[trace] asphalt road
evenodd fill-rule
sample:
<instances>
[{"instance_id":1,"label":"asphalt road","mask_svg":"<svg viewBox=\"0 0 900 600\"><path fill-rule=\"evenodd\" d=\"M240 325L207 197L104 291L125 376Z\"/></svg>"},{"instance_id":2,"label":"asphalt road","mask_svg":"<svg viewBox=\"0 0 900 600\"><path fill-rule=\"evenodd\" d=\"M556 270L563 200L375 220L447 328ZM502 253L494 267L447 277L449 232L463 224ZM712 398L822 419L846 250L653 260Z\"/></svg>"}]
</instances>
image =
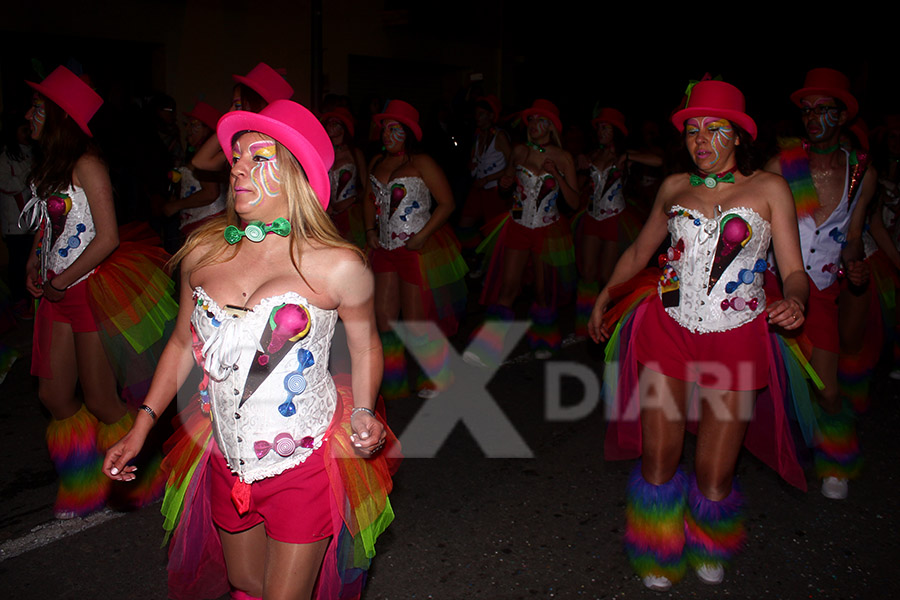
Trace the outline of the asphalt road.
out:
<instances>
[{"instance_id":1,"label":"asphalt road","mask_svg":"<svg viewBox=\"0 0 900 600\"><path fill-rule=\"evenodd\" d=\"M397 475L392 500L397 520L381 538L365 595L366 600L425 598L461 600L657 598L892 598L898 554L897 476L900 384L879 373L874 385L872 408L858 423L867 466L845 502L823 498L810 470L808 493L794 489L745 451L737 467L748 502L748 545L720 586L708 587L691 575L665 595L645 590L626 562L622 547L625 483L633 462L604 462L602 451L605 425L600 405L571 421L548 420L547 362L523 360L499 369L482 399L486 409L500 407L533 458L487 458L483 449L509 432L501 428L482 427L472 436L467 423L458 422L432 457L406 458ZM107 513L63 523L52 520L56 478L42 438L47 419L37 400L34 381L28 374L28 333L24 324L2 340L25 351L0 388L0 454L4 463L0 482L0 586L16 599L162 599L166 597L165 552L158 504L133 513ZM440 413L453 399L453 391L427 405L414 397L388 405L389 422L401 437L413 438L410 423L425 410ZM597 370L600 355L588 341L569 345L556 360ZM573 379L566 379L560 394L569 407L590 408L595 399L582 399L585 389ZM684 462L690 464L694 441L688 437Z\"/></svg>"}]
</instances>

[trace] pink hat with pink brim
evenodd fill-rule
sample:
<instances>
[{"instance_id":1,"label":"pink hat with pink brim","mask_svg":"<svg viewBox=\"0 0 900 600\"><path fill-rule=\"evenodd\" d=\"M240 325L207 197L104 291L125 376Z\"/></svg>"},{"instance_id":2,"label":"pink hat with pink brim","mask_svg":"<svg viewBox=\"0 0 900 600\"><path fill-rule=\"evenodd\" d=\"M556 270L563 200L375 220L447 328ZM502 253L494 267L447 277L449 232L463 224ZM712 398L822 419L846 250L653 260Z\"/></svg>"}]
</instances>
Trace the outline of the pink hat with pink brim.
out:
<instances>
[{"instance_id":1,"label":"pink hat with pink brim","mask_svg":"<svg viewBox=\"0 0 900 600\"><path fill-rule=\"evenodd\" d=\"M521 112L521 118L526 122L530 116L535 115L544 117L551 121L555 128L558 134L562 132L562 124L559 115L559 110L557 106L549 100L541 99L537 99L530 108L526 109Z\"/></svg>"},{"instance_id":2,"label":"pink hat with pink brim","mask_svg":"<svg viewBox=\"0 0 900 600\"><path fill-rule=\"evenodd\" d=\"M330 184L328 172L334 161L334 151L332 143L323 126L313 113L299 104L288 100L275 100L258 113L243 111L232 111L225 114L218 122L217 131L219 142L230 162L232 158L231 148L235 136L239 133L247 131L258 132L276 140L290 151L300 164L323 209L328 207L330 195Z\"/></svg>"},{"instance_id":3,"label":"pink hat with pink brim","mask_svg":"<svg viewBox=\"0 0 900 600\"><path fill-rule=\"evenodd\" d=\"M345 107L339 106L328 112L322 114L320 120L324 123L329 119L335 119L341 122L351 138L354 136L355 120L351 112Z\"/></svg>"},{"instance_id":4,"label":"pink hat with pink brim","mask_svg":"<svg viewBox=\"0 0 900 600\"><path fill-rule=\"evenodd\" d=\"M419 113L413 106L408 103L401 100L391 100L388 104L384 112L377 114L373 117L373 121L383 125L383 121L388 120L395 120L409 127L418 141L422 140L422 130L419 124Z\"/></svg>"},{"instance_id":5,"label":"pink hat with pink brim","mask_svg":"<svg viewBox=\"0 0 900 600\"><path fill-rule=\"evenodd\" d=\"M688 119L698 117L716 117L726 119L742 128L755 140L757 135L757 126L753 119L745 113L745 101L744 96L737 87L725 82L714 80L703 80L693 86L685 108L674 113L671 120L680 133L684 131L684 122Z\"/></svg>"},{"instance_id":6,"label":"pink hat with pink brim","mask_svg":"<svg viewBox=\"0 0 900 600\"><path fill-rule=\"evenodd\" d=\"M268 103L283 99L288 100L293 96L294 90L280 73L265 63L259 62L246 76L232 75L233 80L250 88L256 92Z\"/></svg>"},{"instance_id":7,"label":"pink hat with pink brim","mask_svg":"<svg viewBox=\"0 0 900 600\"><path fill-rule=\"evenodd\" d=\"M86 135L94 137L88 127L88 123L103 103L103 99L83 80L64 66L59 66L40 83L25 81L28 85L56 104L67 113Z\"/></svg>"},{"instance_id":8,"label":"pink hat with pink brim","mask_svg":"<svg viewBox=\"0 0 900 600\"><path fill-rule=\"evenodd\" d=\"M625 117L623 113L613 108L601 108L592 121L592 125L596 125L598 123L608 123L619 129L622 134L626 136L628 135L628 131L625 125Z\"/></svg>"},{"instance_id":9,"label":"pink hat with pink brim","mask_svg":"<svg viewBox=\"0 0 900 600\"><path fill-rule=\"evenodd\" d=\"M850 81L842 72L828 68L816 68L807 72L802 88L791 94L790 98L795 105L800 106L803 98L812 95L822 95L834 97L842 101L847 106L848 120L853 119L858 112L858 103L856 99L850 92Z\"/></svg>"},{"instance_id":10,"label":"pink hat with pink brim","mask_svg":"<svg viewBox=\"0 0 900 600\"><path fill-rule=\"evenodd\" d=\"M188 117L196 119L208 127L212 130L216 129L217 123L221 116L221 112L209 104L202 101L197 101L191 111L183 113Z\"/></svg>"}]
</instances>

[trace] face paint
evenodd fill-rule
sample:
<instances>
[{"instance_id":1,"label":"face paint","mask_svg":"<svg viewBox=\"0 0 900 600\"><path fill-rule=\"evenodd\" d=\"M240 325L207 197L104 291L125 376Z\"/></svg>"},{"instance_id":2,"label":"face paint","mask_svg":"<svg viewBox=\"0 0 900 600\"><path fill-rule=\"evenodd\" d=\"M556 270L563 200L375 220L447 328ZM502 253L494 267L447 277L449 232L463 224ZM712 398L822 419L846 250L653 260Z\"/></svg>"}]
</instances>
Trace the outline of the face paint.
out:
<instances>
[{"instance_id":1,"label":"face paint","mask_svg":"<svg viewBox=\"0 0 900 600\"><path fill-rule=\"evenodd\" d=\"M599 144L607 145L613 141L613 127L611 124L603 122L598 122L595 129L598 139Z\"/></svg>"},{"instance_id":2,"label":"face paint","mask_svg":"<svg viewBox=\"0 0 900 600\"><path fill-rule=\"evenodd\" d=\"M528 120L528 125L529 133L532 138L539 138L544 136L549 131L551 124L549 120L544 117L537 115L532 115Z\"/></svg>"},{"instance_id":3,"label":"face paint","mask_svg":"<svg viewBox=\"0 0 900 600\"><path fill-rule=\"evenodd\" d=\"M801 100L801 110L808 136L812 142L831 138L839 122L840 110L832 97L820 97L811 102L805 99Z\"/></svg>"},{"instance_id":4,"label":"face paint","mask_svg":"<svg viewBox=\"0 0 900 600\"><path fill-rule=\"evenodd\" d=\"M720 153L727 148L734 146L734 131L728 119L719 119L712 117L690 118L685 125L685 133L689 139L696 138L701 131L705 130L709 135L709 150L699 149L699 154L695 153L695 158L703 159L707 158L706 152L712 152L708 167L712 168L719 163L721 157Z\"/></svg>"},{"instance_id":5,"label":"face paint","mask_svg":"<svg viewBox=\"0 0 900 600\"><path fill-rule=\"evenodd\" d=\"M269 197L277 197L280 193L280 176L276 152L276 146L274 142L266 140L251 143L248 149L254 165L250 174L251 180L257 191L257 198L250 202L250 206L256 206L263 200L263 191Z\"/></svg>"},{"instance_id":6,"label":"face paint","mask_svg":"<svg viewBox=\"0 0 900 600\"><path fill-rule=\"evenodd\" d=\"M396 152L400 150L404 147L406 139L406 133L399 121L384 121L384 128L382 134L382 141L386 149L390 152Z\"/></svg>"},{"instance_id":7,"label":"face paint","mask_svg":"<svg viewBox=\"0 0 900 600\"><path fill-rule=\"evenodd\" d=\"M36 94L33 99L32 108L26 116L29 118L31 126L31 137L36 140L40 138L41 133L46 120L46 109L45 100Z\"/></svg>"}]
</instances>

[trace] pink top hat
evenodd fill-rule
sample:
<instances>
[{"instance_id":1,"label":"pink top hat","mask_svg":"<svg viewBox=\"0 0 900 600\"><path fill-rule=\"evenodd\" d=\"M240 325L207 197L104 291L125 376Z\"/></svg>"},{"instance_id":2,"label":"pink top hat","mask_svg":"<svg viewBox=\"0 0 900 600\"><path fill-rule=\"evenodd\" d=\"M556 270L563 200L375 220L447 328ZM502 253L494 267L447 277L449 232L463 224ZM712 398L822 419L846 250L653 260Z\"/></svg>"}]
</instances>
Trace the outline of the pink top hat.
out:
<instances>
[{"instance_id":1,"label":"pink top hat","mask_svg":"<svg viewBox=\"0 0 900 600\"><path fill-rule=\"evenodd\" d=\"M289 100L275 100L257 114L247 111L232 111L225 114L218 122L217 131L219 142L226 156L231 160L231 150L234 136L239 132L254 131L269 136L279 142L289 150L301 165L312 188L318 198L323 210L328 207L330 195L330 184L328 172L334 161L334 152L332 143L321 123L307 108Z\"/></svg>"},{"instance_id":2,"label":"pink top hat","mask_svg":"<svg viewBox=\"0 0 900 600\"><path fill-rule=\"evenodd\" d=\"M261 61L246 76L232 75L234 81L245 85L249 87L259 94L268 104L281 99L288 100L293 96L294 90L276 70Z\"/></svg>"},{"instance_id":3,"label":"pink top hat","mask_svg":"<svg viewBox=\"0 0 900 600\"><path fill-rule=\"evenodd\" d=\"M353 137L355 133L355 120L351 112L345 107L340 106L330 111L322 114L320 119L323 124L329 119L336 119L342 123L349 136Z\"/></svg>"},{"instance_id":4,"label":"pink top hat","mask_svg":"<svg viewBox=\"0 0 900 600\"><path fill-rule=\"evenodd\" d=\"M494 95L487 95L476 98L476 103L484 103L490 106L493 116L492 120L495 124L500 118L501 106L500 100Z\"/></svg>"},{"instance_id":5,"label":"pink top hat","mask_svg":"<svg viewBox=\"0 0 900 600\"><path fill-rule=\"evenodd\" d=\"M526 122L530 116L535 115L542 116L550 120L556 129L558 134L562 132L562 126L559 114L559 110L556 105L548 100L542 99L536 99L531 107L521 112L521 118Z\"/></svg>"},{"instance_id":6,"label":"pink top hat","mask_svg":"<svg viewBox=\"0 0 900 600\"><path fill-rule=\"evenodd\" d=\"M192 110L184 113L187 116L198 120L214 131L221 116L221 112L207 103L201 101L197 101Z\"/></svg>"},{"instance_id":7,"label":"pink top hat","mask_svg":"<svg viewBox=\"0 0 900 600\"><path fill-rule=\"evenodd\" d=\"M376 123L383 124L383 121L391 119L399 122L410 128L415 136L417 141L421 141L422 137L422 131L419 125L419 113L413 106L401 100L391 100L383 113L376 114L373 119Z\"/></svg>"},{"instance_id":8,"label":"pink top hat","mask_svg":"<svg viewBox=\"0 0 900 600\"><path fill-rule=\"evenodd\" d=\"M740 126L755 140L757 135L757 127L753 119L745 113L745 102L743 94L734 86L722 81L707 80L698 82L692 89L686 107L678 111L672 116L671 120L680 133L684 131L684 121L690 118L706 116L724 118Z\"/></svg>"},{"instance_id":9,"label":"pink top hat","mask_svg":"<svg viewBox=\"0 0 900 600\"><path fill-rule=\"evenodd\" d=\"M592 121L592 125L596 126L599 122L611 124L626 136L629 134L625 125L625 119L624 114L617 110L612 108L602 108L594 118Z\"/></svg>"},{"instance_id":10,"label":"pink top hat","mask_svg":"<svg viewBox=\"0 0 900 600\"><path fill-rule=\"evenodd\" d=\"M28 85L63 109L75 122L87 136L94 137L88 127L88 123L103 103L103 99L84 81L64 66L59 66L40 83L25 81Z\"/></svg>"},{"instance_id":11,"label":"pink top hat","mask_svg":"<svg viewBox=\"0 0 900 600\"><path fill-rule=\"evenodd\" d=\"M850 83L848 78L842 73L836 70L828 68L816 68L811 70L806 74L803 87L791 94L790 98L795 105L800 106L803 97L811 95L826 95L839 99L847 106L848 120L852 120L858 112L858 102L850 92Z\"/></svg>"}]
</instances>

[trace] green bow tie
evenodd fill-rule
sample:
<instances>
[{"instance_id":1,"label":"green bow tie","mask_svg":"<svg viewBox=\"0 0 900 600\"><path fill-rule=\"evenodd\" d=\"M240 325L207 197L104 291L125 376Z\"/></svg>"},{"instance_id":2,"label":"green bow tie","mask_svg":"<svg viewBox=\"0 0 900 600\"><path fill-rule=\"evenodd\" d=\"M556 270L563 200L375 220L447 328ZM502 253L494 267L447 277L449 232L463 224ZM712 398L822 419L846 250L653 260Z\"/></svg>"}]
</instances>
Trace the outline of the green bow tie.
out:
<instances>
[{"instance_id":1,"label":"green bow tie","mask_svg":"<svg viewBox=\"0 0 900 600\"><path fill-rule=\"evenodd\" d=\"M280 236L285 237L291 232L291 225L289 221L283 218L278 218L271 224L267 225L260 221L254 221L247 224L243 231L233 225L227 226L224 232L224 237L227 242L232 245L240 241L242 237L246 236L251 242L259 242L263 240L269 232Z\"/></svg>"},{"instance_id":2,"label":"green bow tie","mask_svg":"<svg viewBox=\"0 0 900 600\"><path fill-rule=\"evenodd\" d=\"M702 177L695 174L690 174L690 182L691 186L698 186L702 184L711 189L716 187L720 183L735 183L734 172L730 172L720 177L713 175L707 175L706 177Z\"/></svg>"}]
</instances>

